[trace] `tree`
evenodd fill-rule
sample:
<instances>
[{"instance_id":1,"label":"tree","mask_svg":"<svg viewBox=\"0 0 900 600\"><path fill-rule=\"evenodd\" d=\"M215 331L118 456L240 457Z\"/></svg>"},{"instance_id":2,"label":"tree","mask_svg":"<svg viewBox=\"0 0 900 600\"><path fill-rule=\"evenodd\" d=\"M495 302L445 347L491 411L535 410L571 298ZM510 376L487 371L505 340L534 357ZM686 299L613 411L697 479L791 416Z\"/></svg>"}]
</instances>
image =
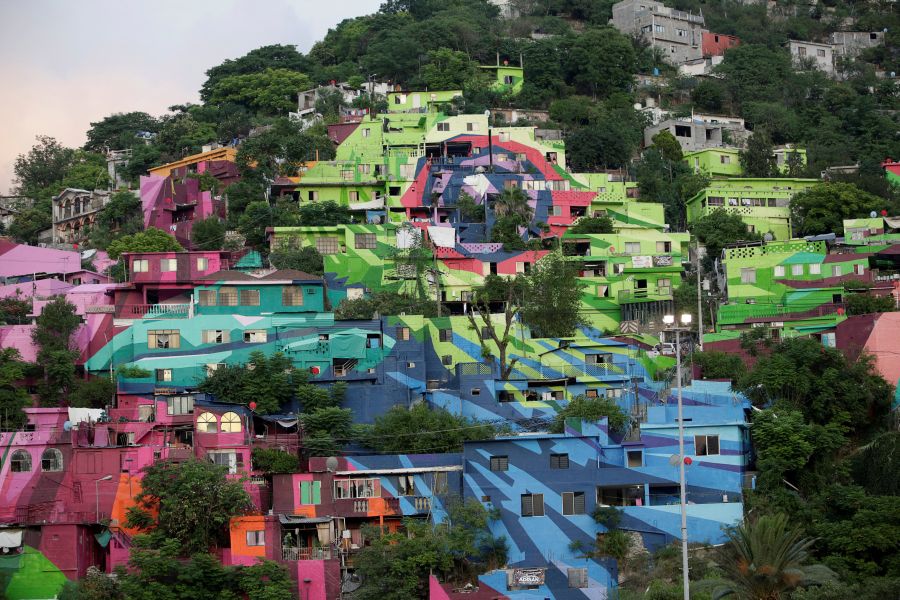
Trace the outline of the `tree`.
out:
<instances>
[{"instance_id":1,"label":"tree","mask_svg":"<svg viewBox=\"0 0 900 600\"><path fill-rule=\"evenodd\" d=\"M264 448L254 448L252 452L252 461L253 469L267 474L282 473L292 473L299 472L300 468L300 462L297 456L281 450Z\"/></svg>"},{"instance_id":2,"label":"tree","mask_svg":"<svg viewBox=\"0 0 900 600\"><path fill-rule=\"evenodd\" d=\"M727 245L740 241L755 241L761 239L758 233L750 231L739 215L731 213L722 209L718 209L694 221L691 225L691 232L706 248L706 254L703 260L704 270L708 271L712 270L712 262L721 256L722 249Z\"/></svg>"},{"instance_id":3,"label":"tree","mask_svg":"<svg viewBox=\"0 0 900 600\"><path fill-rule=\"evenodd\" d=\"M287 70L299 72L305 71L308 65L307 59L292 45L273 44L255 49L244 56L237 59L228 59L221 64L211 68L206 72L207 78L200 91L200 97L205 102L210 100L214 89L222 80L232 76L259 73L272 69ZM307 88L298 88L295 93Z\"/></svg>"},{"instance_id":4,"label":"tree","mask_svg":"<svg viewBox=\"0 0 900 600\"><path fill-rule=\"evenodd\" d=\"M590 398L580 395L574 398L560 410L556 414L549 428L550 433L563 433L566 419L574 418L597 423L602 417L607 417L610 430L621 434L626 432L630 421L628 415L611 400L604 398Z\"/></svg>"},{"instance_id":5,"label":"tree","mask_svg":"<svg viewBox=\"0 0 900 600\"><path fill-rule=\"evenodd\" d=\"M64 147L53 138L48 136L36 136L37 142L27 154L19 154L14 163L14 170L16 181L16 194L27 197L48 199L63 189L59 185L65 176L74 159L75 151Z\"/></svg>"},{"instance_id":6,"label":"tree","mask_svg":"<svg viewBox=\"0 0 900 600\"><path fill-rule=\"evenodd\" d=\"M19 352L14 348L1 348L0 353L0 429L7 431L14 431L20 429L28 420L22 409L31 404L30 398L22 384L25 377L25 365L21 360Z\"/></svg>"},{"instance_id":7,"label":"tree","mask_svg":"<svg viewBox=\"0 0 900 600\"><path fill-rule=\"evenodd\" d=\"M492 209L494 213L498 218L509 217L514 217L521 225L526 226L531 222L534 216L534 210L530 204L531 200L526 192L517 187L504 189L494 201L492 204Z\"/></svg>"},{"instance_id":8,"label":"tree","mask_svg":"<svg viewBox=\"0 0 900 600\"><path fill-rule=\"evenodd\" d=\"M460 585L475 581L480 573L505 565L508 549L505 538L496 538L490 532L490 523L499 516L485 509L481 503L473 499L451 501L447 503L447 519L433 524L423 520L404 519L404 531L391 532L377 527L367 528L365 532L367 543L355 557L354 564L362 580L362 585L354 594L361 600L403 600L427 597L429 575L433 573L443 580Z\"/></svg>"},{"instance_id":9,"label":"tree","mask_svg":"<svg viewBox=\"0 0 900 600\"><path fill-rule=\"evenodd\" d=\"M17 294L0 299L0 324L7 325L17 325L25 324L29 321L28 316L32 309L32 302L28 300L24 300L20 292L17 289Z\"/></svg>"},{"instance_id":10,"label":"tree","mask_svg":"<svg viewBox=\"0 0 900 600\"><path fill-rule=\"evenodd\" d=\"M682 149L676 138L667 130L663 130L652 137L653 146L659 150L664 159L672 163L680 162L683 158Z\"/></svg>"},{"instance_id":11,"label":"tree","mask_svg":"<svg viewBox=\"0 0 900 600\"><path fill-rule=\"evenodd\" d=\"M614 233L614 225L612 219L605 215L597 217L582 217L577 220L571 228L567 232L575 234L605 234Z\"/></svg>"},{"instance_id":12,"label":"tree","mask_svg":"<svg viewBox=\"0 0 900 600\"><path fill-rule=\"evenodd\" d=\"M300 371L297 376L299 381L296 392L297 398L303 409L300 418L303 428L303 438L304 448L307 456L328 456L338 453L351 438L353 417L350 409L341 409L346 391L346 383L337 382L326 388L310 383L306 371Z\"/></svg>"},{"instance_id":13,"label":"tree","mask_svg":"<svg viewBox=\"0 0 900 600\"><path fill-rule=\"evenodd\" d=\"M295 372L291 360L282 353L277 352L268 357L259 350L251 352L248 364L244 365L229 364L208 373L206 378L198 386L199 390L212 395L219 401L234 404L248 405L251 401L256 403L256 413L263 414L278 413L282 406L293 398Z\"/></svg>"},{"instance_id":14,"label":"tree","mask_svg":"<svg viewBox=\"0 0 900 600\"><path fill-rule=\"evenodd\" d=\"M745 367L744 362L739 355L715 351L707 351L692 353L692 359L699 368L704 379L726 379L736 383L742 377L745 372Z\"/></svg>"},{"instance_id":15,"label":"tree","mask_svg":"<svg viewBox=\"0 0 900 600\"><path fill-rule=\"evenodd\" d=\"M468 306L467 316L472 329L478 338L483 359L493 362L495 348L497 353L496 358L499 364L499 375L501 380L508 380L519 359L508 359L509 346L515 341L512 329L525 301L527 283L521 278L507 280L495 275L488 275L481 288L474 290L472 300ZM494 321L491 306L502 303L503 313L502 331Z\"/></svg>"},{"instance_id":16,"label":"tree","mask_svg":"<svg viewBox=\"0 0 900 600\"><path fill-rule=\"evenodd\" d=\"M67 301L64 296L54 296L52 300L45 305L40 315L36 320L36 326L32 332L32 340L38 350L37 361L43 368L43 381L39 389L41 400L45 406L56 406L67 399L75 384L75 365L79 352L72 347L72 337L81 323L81 319L76 313L76 307Z\"/></svg>"},{"instance_id":17,"label":"tree","mask_svg":"<svg viewBox=\"0 0 900 600\"><path fill-rule=\"evenodd\" d=\"M566 145L568 152L567 158L573 169L579 172L585 172L601 170L622 168L628 163L637 147L632 132L626 130L628 125L621 122L604 120L604 121L577 129L566 137Z\"/></svg>"},{"instance_id":18,"label":"tree","mask_svg":"<svg viewBox=\"0 0 900 600\"><path fill-rule=\"evenodd\" d=\"M461 190L457 203L457 208L461 217L468 222L483 223L485 218L485 207L481 204L477 204L472 196Z\"/></svg>"},{"instance_id":19,"label":"tree","mask_svg":"<svg viewBox=\"0 0 900 600\"><path fill-rule=\"evenodd\" d=\"M350 223L352 222L352 216L349 207L329 200L318 202L311 202L302 204L299 208L298 213L298 218L300 226L331 226Z\"/></svg>"},{"instance_id":20,"label":"tree","mask_svg":"<svg viewBox=\"0 0 900 600\"><path fill-rule=\"evenodd\" d=\"M855 185L847 183L822 183L802 191L794 196L791 201L791 209L796 235L806 236L833 232L840 237L844 234L843 220L848 219L868 217L872 211L878 212L891 206L884 199L861 190Z\"/></svg>"},{"instance_id":21,"label":"tree","mask_svg":"<svg viewBox=\"0 0 900 600\"><path fill-rule=\"evenodd\" d=\"M152 464L144 469L140 493L135 496L135 505L128 509L126 526L151 533L154 539L174 539L180 546L179 555L186 556L199 552L206 552L227 542L228 526L231 518L245 513L252 508L251 500L240 481L227 479L228 468L203 461L192 459L181 463L165 461Z\"/></svg>"},{"instance_id":22,"label":"tree","mask_svg":"<svg viewBox=\"0 0 900 600\"><path fill-rule=\"evenodd\" d=\"M582 285L577 278L577 272L573 263L566 259L561 252L557 250L546 255L535 264L526 280L526 290L521 312L524 323L531 328L534 337L567 337L573 335L578 327L584 323L581 311L581 295Z\"/></svg>"},{"instance_id":23,"label":"tree","mask_svg":"<svg viewBox=\"0 0 900 600\"><path fill-rule=\"evenodd\" d=\"M98 248L107 248L116 238L126 235L133 235L143 230L143 217L141 201L137 195L130 191L119 191L111 195L109 202L97 216L95 226L91 229L90 237L92 245Z\"/></svg>"},{"instance_id":24,"label":"tree","mask_svg":"<svg viewBox=\"0 0 900 600\"><path fill-rule=\"evenodd\" d=\"M292 269L308 273L312 275L324 276L324 264L322 256L315 247L309 246L297 249L293 249L287 248L278 250L272 253L269 258L270 262L276 269Z\"/></svg>"},{"instance_id":25,"label":"tree","mask_svg":"<svg viewBox=\"0 0 900 600\"><path fill-rule=\"evenodd\" d=\"M374 293L369 296L355 299L345 298L339 303L335 311L335 320L369 320L375 318L376 314L380 316L393 316L405 313L422 315L426 317L432 317L437 315L435 306L433 302L422 303L419 299L406 294L384 291Z\"/></svg>"},{"instance_id":26,"label":"tree","mask_svg":"<svg viewBox=\"0 0 900 600\"><path fill-rule=\"evenodd\" d=\"M117 260L124 253L149 252L181 252L185 250L173 236L159 229L151 227L145 230L129 235L125 235L110 243L107 248L107 252L111 259Z\"/></svg>"},{"instance_id":27,"label":"tree","mask_svg":"<svg viewBox=\"0 0 900 600\"><path fill-rule=\"evenodd\" d=\"M455 51L448 48L440 48L428 52L428 62L422 67L422 78L427 89L440 90L450 90L461 89L471 79L475 78L479 75L478 64L470 59L465 52Z\"/></svg>"},{"instance_id":28,"label":"tree","mask_svg":"<svg viewBox=\"0 0 900 600\"><path fill-rule=\"evenodd\" d=\"M343 93L337 89L326 89L320 89L315 102L315 109L318 114L322 115L324 121L328 124L336 123L340 121L341 111L346 105Z\"/></svg>"},{"instance_id":29,"label":"tree","mask_svg":"<svg viewBox=\"0 0 900 600\"><path fill-rule=\"evenodd\" d=\"M357 436L360 443L380 453L438 453L461 452L465 441L493 439L497 432L493 425L453 414L442 408L430 408L425 404L417 404L409 408L402 406L395 406L383 415L376 417L374 425L361 427Z\"/></svg>"},{"instance_id":30,"label":"tree","mask_svg":"<svg viewBox=\"0 0 900 600\"><path fill-rule=\"evenodd\" d=\"M67 581L59 596L59 600L126 600L117 578L107 575L95 566L89 566L83 579L77 581Z\"/></svg>"},{"instance_id":31,"label":"tree","mask_svg":"<svg viewBox=\"0 0 900 600\"><path fill-rule=\"evenodd\" d=\"M116 383L108 377L99 376L88 379L79 381L71 395L69 401L69 406L77 408L103 408L114 403L116 391Z\"/></svg>"},{"instance_id":32,"label":"tree","mask_svg":"<svg viewBox=\"0 0 900 600\"><path fill-rule=\"evenodd\" d=\"M763 178L773 177L778 175L773 145L769 134L764 128L756 131L749 137L746 149L740 150L739 159L745 176Z\"/></svg>"},{"instance_id":33,"label":"tree","mask_svg":"<svg viewBox=\"0 0 900 600\"><path fill-rule=\"evenodd\" d=\"M636 71L636 56L631 41L612 27L591 28L575 38L570 50L570 54L566 63L568 67L568 78L580 92L591 94L594 98L607 96L614 91L626 89Z\"/></svg>"},{"instance_id":34,"label":"tree","mask_svg":"<svg viewBox=\"0 0 900 600\"><path fill-rule=\"evenodd\" d=\"M787 515L763 515L754 523L745 523L727 532L728 541L721 551L719 565L724 572L724 577L717 587L714 596L718 598L732 597L744 600L775 600L800 587L821 584L835 579L834 573L822 565L808 565L810 548L814 540L803 537L801 530L789 528Z\"/></svg>"},{"instance_id":35,"label":"tree","mask_svg":"<svg viewBox=\"0 0 900 600\"><path fill-rule=\"evenodd\" d=\"M224 247L226 229L225 225L218 216L212 215L205 219L199 220L194 222L191 229L191 243L194 250L220 250Z\"/></svg>"},{"instance_id":36,"label":"tree","mask_svg":"<svg viewBox=\"0 0 900 600\"><path fill-rule=\"evenodd\" d=\"M263 115L273 116L282 115L297 108L297 94L312 87L312 83L306 75L289 69L277 68L270 68L261 72L233 75L222 78L211 87L208 102L215 105L228 104L239 105Z\"/></svg>"},{"instance_id":37,"label":"tree","mask_svg":"<svg viewBox=\"0 0 900 600\"><path fill-rule=\"evenodd\" d=\"M312 127L304 131L299 124L287 118L278 118L270 126L260 133L249 138L240 145L237 157L237 163L242 175L257 181L272 181L278 176L296 176L301 165L310 160L326 160L334 157L334 149L325 129L321 127Z\"/></svg>"},{"instance_id":38,"label":"tree","mask_svg":"<svg viewBox=\"0 0 900 600\"><path fill-rule=\"evenodd\" d=\"M70 163L63 178L59 184L60 189L69 188L92 190L99 189L107 189L110 184L105 156L95 153L82 150L75 150Z\"/></svg>"},{"instance_id":39,"label":"tree","mask_svg":"<svg viewBox=\"0 0 900 600\"><path fill-rule=\"evenodd\" d=\"M102 153L108 150L115 150L130 149L145 143L137 134L142 132L157 133L159 129L159 123L157 119L144 112L130 112L128 113L115 113L106 117L99 121L90 123L90 128L87 132L87 141L84 148L89 151Z\"/></svg>"},{"instance_id":40,"label":"tree","mask_svg":"<svg viewBox=\"0 0 900 600\"><path fill-rule=\"evenodd\" d=\"M848 315L855 315L888 312L898 310L893 296L879 296L868 293L852 293L845 296Z\"/></svg>"},{"instance_id":41,"label":"tree","mask_svg":"<svg viewBox=\"0 0 900 600\"><path fill-rule=\"evenodd\" d=\"M870 493L879 495L892 496L900 496L900 480L897 476L900 459L900 433L893 431L881 434L868 443L860 447L851 460L853 478Z\"/></svg>"},{"instance_id":42,"label":"tree","mask_svg":"<svg viewBox=\"0 0 900 600\"><path fill-rule=\"evenodd\" d=\"M33 208L27 209L17 214L9 228L9 234L18 242L34 245L38 244L38 236L40 232L50 229L52 225L50 202L48 201L38 201Z\"/></svg>"}]
</instances>

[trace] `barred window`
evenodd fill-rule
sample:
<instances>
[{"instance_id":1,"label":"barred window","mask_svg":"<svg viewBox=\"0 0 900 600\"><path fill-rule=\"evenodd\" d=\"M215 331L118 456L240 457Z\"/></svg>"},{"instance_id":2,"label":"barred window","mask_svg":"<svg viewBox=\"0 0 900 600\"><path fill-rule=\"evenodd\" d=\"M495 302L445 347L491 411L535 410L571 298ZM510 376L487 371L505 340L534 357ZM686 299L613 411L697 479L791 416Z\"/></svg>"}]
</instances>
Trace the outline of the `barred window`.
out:
<instances>
[{"instance_id":1,"label":"barred window","mask_svg":"<svg viewBox=\"0 0 900 600\"><path fill-rule=\"evenodd\" d=\"M199 305L204 306L216 306L217 295L215 290L199 290Z\"/></svg>"},{"instance_id":2,"label":"barred window","mask_svg":"<svg viewBox=\"0 0 900 600\"><path fill-rule=\"evenodd\" d=\"M61 451L55 448L48 448L42 453L41 462L41 470L45 472L59 472L63 470L63 457Z\"/></svg>"},{"instance_id":3,"label":"barred window","mask_svg":"<svg viewBox=\"0 0 900 600\"><path fill-rule=\"evenodd\" d=\"M238 306L238 293L236 289L223 287L219 291L219 306Z\"/></svg>"},{"instance_id":4,"label":"barred window","mask_svg":"<svg viewBox=\"0 0 900 600\"><path fill-rule=\"evenodd\" d=\"M283 306L303 306L303 292L301 287L286 286L282 288L282 302Z\"/></svg>"},{"instance_id":5,"label":"barred window","mask_svg":"<svg viewBox=\"0 0 900 600\"><path fill-rule=\"evenodd\" d=\"M155 378L157 382L172 382L172 369L155 369Z\"/></svg>"},{"instance_id":6,"label":"barred window","mask_svg":"<svg viewBox=\"0 0 900 600\"><path fill-rule=\"evenodd\" d=\"M355 245L356 249L375 249L377 245L377 238L375 234L365 233L357 233L355 236Z\"/></svg>"},{"instance_id":7,"label":"barred window","mask_svg":"<svg viewBox=\"0 0 900 600\"><path fill-rule=\"evenodd\" d=\"M492 456L490 459L490 467L491 471L507 471L509 462L508 460L508 456Z\"/></svg>"},{"instance_id":8,"label":"barred window","mask_svg":"<svg viewBox=\"0 0 900 600\"><path fill-rule=\"evenodd\" d=\"M543 494L521 494L521 516L525 517L544 516L544 505Z\"/></svg>"},{"instance_id":9,"label":"barred window","mask_svg":"<svg viewBox=\"0 0 900 600\"><path fill-rule=\"evenodd\" d=\"M10 461L10 470L13 472L30 472L32 469L31 455L25 450L17 450L12 453Z\"/></svg>"},{"instance_id":10,"label":"barred window","mask_svg":"<svg viewBox=\"0 0 900 600\"><path fill-rule=\"evenodd\" d=\"M569 588L588 588L588 572L587 568L568 568L567 571Z\"/></svg>"},{"instance_id":11,"label":"barred window","mask_svg":"<svg viewBox=\"0 0 900 600\"><path fill-rule=\"evenodd\" d=\"M242 289L240 292L240 305L245 306L260 306L260 294L259 290L251 289Z\"/></svg>"},{"instance_id":12,"label":"barred window","mask_svg":"<svg viewBox=\"0 0 900 600\"><path fill-rule=\"evenodd\" d=\"M439 341L444 342L449 342L453 340L453 334L452 329L439 329Z\"/></svg>"},{"instance_id":13,"label":"barred window","mask_svg":"<svg viewBox=\"0 0 900 600\"><path fill-rule=\"evenodd\" d=\"M562 511L564 516L580 515L585 514L585 492L562 492Z\"/></svg>"},{"instance_id":14,"label":"barred window","mask_svg":"<svg viewBox=\"0 0 900 600\"><path fill-rule=\"evenodd\" d=\"M323 255L339 254L339 248L338 239L335 237L321 237L316 239L316 248L319 253Z\"/></svg>"},{"instance_id":15,"label":"barred window","mask_svg":"<svg viewBox=\"0 0 900 600\"><path fill-rule=\"evenodd\" d=\"M180 347L180 330L150 330L148 333L148 340L147 344L149 349L176 349Z\"/></svg>"}]
</instances>

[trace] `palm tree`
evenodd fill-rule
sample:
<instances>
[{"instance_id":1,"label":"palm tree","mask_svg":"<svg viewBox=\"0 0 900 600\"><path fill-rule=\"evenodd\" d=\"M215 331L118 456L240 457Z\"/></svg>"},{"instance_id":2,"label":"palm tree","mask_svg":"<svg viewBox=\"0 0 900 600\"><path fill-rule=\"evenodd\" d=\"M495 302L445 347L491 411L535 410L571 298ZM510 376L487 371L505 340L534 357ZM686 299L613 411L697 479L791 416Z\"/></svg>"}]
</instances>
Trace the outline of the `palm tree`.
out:
<instances>
[{"instance_id":1,"label":"palm tree","mask_svg":"<svg viewBox=\"0 0 900 600\"><path fill-rule=\"evenodd\" d=\"M524 225L530 223L534 215L534 211L529 204L529 196L522 190L518 188L505 188L494 202L493 209L497 217L514 216L519 217L520 223Z\"/></svg>"},{"instance_id":2,"label":"palm tree","mask_svg":"<svg viewBox=\"0 0 900 600\"><path fill-rule=\"evenodd\" d=\"M835 578L835 574L823 565L806 565L809 555L808 551L815 540L804 537L799 529L788 527L788 516L782 514L761 517L754 523L744 523L728 531L727 536L729 540L722 549L719 564L725 574L724 578L707 584L713 588L713 600L729 597L738 600L781 600L788 597L789 592L799 587L822 584Z\"/></svg>"}]
</instances>

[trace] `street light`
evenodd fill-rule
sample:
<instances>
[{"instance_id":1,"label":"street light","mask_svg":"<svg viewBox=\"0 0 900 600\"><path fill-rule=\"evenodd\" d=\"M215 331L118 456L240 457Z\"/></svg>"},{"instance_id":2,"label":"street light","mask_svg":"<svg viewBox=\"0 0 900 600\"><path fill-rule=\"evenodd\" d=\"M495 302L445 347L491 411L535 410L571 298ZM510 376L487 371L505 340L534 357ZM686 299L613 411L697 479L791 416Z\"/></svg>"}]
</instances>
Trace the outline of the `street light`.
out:
<instances>
[{"instance_id":1,"label":"street light","mask_svg":"<svg viewBox=\"0 0 900 600\"><path fill-rule=\"evenodd\" d=\"M680 341L680 332L689 330L692 319L691 314L681 314L680 323L676 325L676 319L674 315L663 315L663 321L668 331L674 331L676 338L676 372L678 411L679 463L679 477L681 520L682 561L683 587L684 600L689 600L690 596L689 587L689 579L687 527L685 471L684 432Z\"/></svg>"},{"instance_id":2,"label":"street light","mask_svg":"<svg viewBox=\"0 0 900 600\"><path fill-rule=\"evenodd\" d=\"M111 480L114 477L111 475L107 475L99 479L95 480L95 491L96 513L96 519L98 523L100 522L99 515L99 482Z\"/></svg>"}]
</instances>

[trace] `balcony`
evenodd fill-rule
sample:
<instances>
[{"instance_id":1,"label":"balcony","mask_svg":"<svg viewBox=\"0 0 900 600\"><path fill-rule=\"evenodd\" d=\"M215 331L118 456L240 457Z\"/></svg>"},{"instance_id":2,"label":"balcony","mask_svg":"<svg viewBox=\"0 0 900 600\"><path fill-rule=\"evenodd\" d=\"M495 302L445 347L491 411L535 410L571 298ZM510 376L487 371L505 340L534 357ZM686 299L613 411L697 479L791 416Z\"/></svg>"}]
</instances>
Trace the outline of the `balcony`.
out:
<instances>
[{"instance_id":1,"label":"balcony","mask_svg":"<svg viewBox=\"0 0 900 600\"><path fill-rule=\"evenodd\" d=\"M672 288L667 286L658 287L653 290L647 288L643 289L629 290L620 290L617 297L619 302L627 303L632 302L638 302L648 300L652 300L671 299L672 295Z\"/></svg>"},{"instance_id":2,"label":"balcony","mask_svg":"<svg viewBox=\"0 0 900 600\"><path fill-rule=\"evenodd\" d=\"M600 363L596 364L560 365L541 365L538 370L538 377L527 377L527 379L534 380L546 379L551 380L567 378L591 378L612 376L621 377L625 375L621 368L611 364Z\"/></svg>"},{"instance_id":3,"label":"balcony","mask_svg":"<svg viewBox=\"0 0 900 600\"><path fill-rule=\"evenodd\" d=\"M311 548L309 547L304 548L292 547L282 547L282 556L283 560L288 561L315 560L328 560L332 558L332 551L330 548L316 547Z\"/></svg>"},{"instance_id":4,"label":"balcony","mask_svg":"<svg viewBox=\"0 0 900 600\"><path fill-rule=\"evenodd\" d=\"M125 318L138 319L142 318L157 319L189 318L192 312L191 308L191 304L139 304L123 306L119 310L119 318Z\"/></svg>"}]
</instances>

